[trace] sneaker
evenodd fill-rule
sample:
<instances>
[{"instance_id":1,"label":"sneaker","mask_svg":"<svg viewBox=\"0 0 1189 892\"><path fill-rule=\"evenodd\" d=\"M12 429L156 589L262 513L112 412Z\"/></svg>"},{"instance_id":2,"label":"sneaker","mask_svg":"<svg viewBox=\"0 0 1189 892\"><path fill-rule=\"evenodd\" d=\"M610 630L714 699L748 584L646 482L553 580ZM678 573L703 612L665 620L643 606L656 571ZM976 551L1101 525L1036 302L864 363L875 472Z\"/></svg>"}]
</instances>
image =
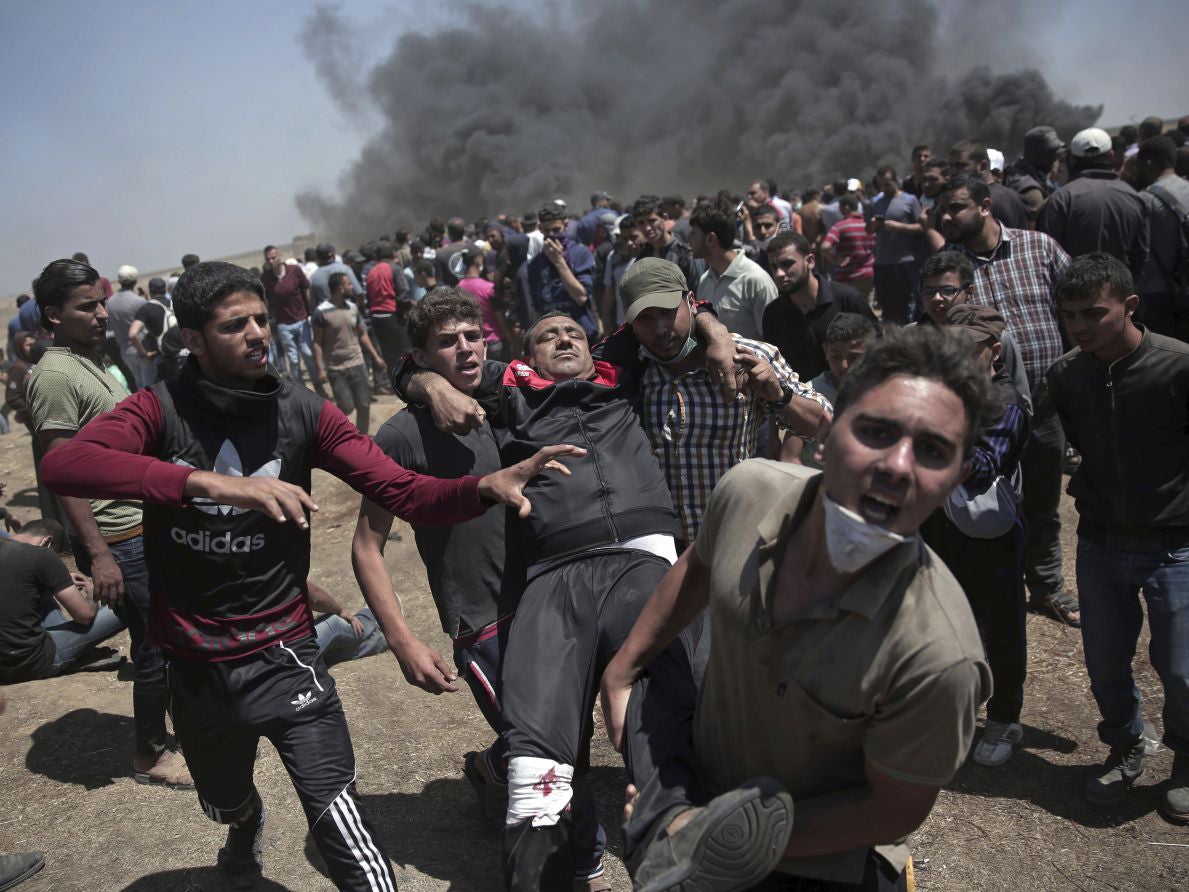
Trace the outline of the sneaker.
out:
<instances>
[{"instance_id":1,"label":"sneaker","mask_svg":"<svg viewBox=\"0 0 1189 892\"><path fill-rule=\"evenodd\" d=\"M229 825L226 843L218 852L218 865L231 881L233 889L251 889L262 876L262 846L265 818L264 805L260 803L257 820L242 826L234 823Z\"/></svg>"},{"instance_id":2,"label":"sneaker","mask_svg":"<svg viewBox=\"0 0 1189 892\"><path fill-rule=\"evenodd\" d=\"M8 890L28 879L42 869L46 865L43 853L39 851L17 853L0 854L0 890Z\"/></svg>"},{"instance_id":3,"label":"sneaker","mask_svg":"<svg viewBox=\"0 0 1189 892\"><path fill-rule=\"evenodd\" d=\"M599 873L595 876L581 878L576 876L573 883L573 892L612 892L613 888L608 879L600 864Z\"/></svg>"},{"instance_id":4,"label":"sneaker","mask_svg":"<svg viewBox=\"0 0 1189 892\"><path fill-rule=\"evenodd\" d=\"M471 751L464 755L464 775L471 784L476 794L480 810L484 818L495 827L502 829L506 822L508 792L506 784L501 784L491 773L484 753Z\"/></svg>"},{"instance_id":5,"label":"sneaker","mask_svg":"<svg viewBox=\"0 0 1189 892\"><path fill-rule=\"evenodd\" d=\"M793 800L783 786L771 777L758 777L714 799L707 806L698 809L689 822L671 836L661 835L649 844L633 877L637 892L668 892L672 890L698 890L702 892L727 892L749 889L765 878L782 858L793 824Z\"/></svg>"},{"instance_id":6,"label":"sneaker","mask_svg":"<svg viewBox=\"0 0 1189 892\"><path fill-rule=\"evenodd\" d=\"M987 720L983 734L973 754L973 760L980 765L995 767L1002 765L1012 756L1014 746L1022 739L1022 726L1018 723L1004 723Z\"/></svg>"},{"instance_id":7,"label":"sneaker","mask_svg":"<svg viewBox=\"0 0 1189 892\"><path fill-rule=\"evenodd\" d=\"M1122 800L1130 788L1144 771L1145 742L1141 739L1134 743L1120 747L1113 747L1106 761L1086 783L1084 787L1084 795L1093 805L1110 805Z\"/></svg>"},{"instance_id":8,"label":"sneaker","mask_svg":"<svg viewBox=\"0 0 1189 892\"><path fill-rule=\"evenodd\" d=\"M1175 754L1169 785L1166 789L1160 805L1160 810L1163 816L1174 823L1189 823L1189 755Z\"/></svg>"}]
</instances>

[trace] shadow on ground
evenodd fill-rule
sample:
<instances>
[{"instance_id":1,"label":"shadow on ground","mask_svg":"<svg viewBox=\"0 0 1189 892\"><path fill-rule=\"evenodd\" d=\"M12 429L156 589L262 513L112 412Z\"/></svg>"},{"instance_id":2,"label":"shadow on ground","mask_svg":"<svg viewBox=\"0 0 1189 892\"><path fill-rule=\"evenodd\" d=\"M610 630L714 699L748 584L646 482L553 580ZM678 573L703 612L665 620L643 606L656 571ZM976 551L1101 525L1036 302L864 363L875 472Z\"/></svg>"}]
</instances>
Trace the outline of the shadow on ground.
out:
<instances>
[{"instance_id":1,"label":"shadow on ground","mask_svg":"<svg viewBox=\"0 0 1189 892\"><path fill-rule=\"evenodd\" d=\"M26 766L29 771L59 782L82 786L89 791L110 785L116 780L128 777L131 772L130 757L134 735L133 721L130 717L101 712L88 708L74 710L40 726L31 735L32 744L26 757Z\"/></svg>"},{"instance_id":2,"label":"shadow on ground","mask_svg":"<svg viewBox=\"0 0 1189 892\"><path fill-rule=\"evenodd\" d=\"M1085 749L1085 761L1075 765L1056 764L1043 757L1042 752L1053 751L1068 755L1078 749L1075 741L1026 725L1023 738L1007 765L996 768L983 767L969 761L949 788L956 792L984 797L1013 799L1029 803L1055 816L1089 828L1111 828L1132 822L1156 810L1162 787L1140 786L1133 788L1122 802L1110 807L1093 806L1083 798L1082 788L1106 753L1105 747L1099 752ZM1148 774L1156 770L1149 760Z\"/></svg>"},{"instance_id":3,"label":"shadow on ground","mask_svg":"<svg viewBox=\"0 0 1189 892\"><path fill-rule=\"evenodd\" d=\"M483 820L471 785L464 778L442 778L429 781L418 794L397 793L361 796L361 808L374 828L377 841L394 863L399 888L408 871L414 870L447 883L453 892L483 892L502 887L502 843L499 829ZM621 819L625 776L621 768L595 766L589 771L599 813L608 837L608 851L619 858L622 851ZM305 854L310 864L324 876L329 876L326 866L311 837L307 834Z\"/></svg>"},{"instance_id":4,"label":"shadow on ground","mask_svg":"<svg viewBox=\"0 0 1189 892\"><path fill-rule=\"evenodd\" d=\"M223 892L229 888L228 877L214 866L201 868L168 870L143 877L124 887L122 892ZM252 887L257 892L290 892L289 887L265 878Z\"/></svg>"}]
</instances>

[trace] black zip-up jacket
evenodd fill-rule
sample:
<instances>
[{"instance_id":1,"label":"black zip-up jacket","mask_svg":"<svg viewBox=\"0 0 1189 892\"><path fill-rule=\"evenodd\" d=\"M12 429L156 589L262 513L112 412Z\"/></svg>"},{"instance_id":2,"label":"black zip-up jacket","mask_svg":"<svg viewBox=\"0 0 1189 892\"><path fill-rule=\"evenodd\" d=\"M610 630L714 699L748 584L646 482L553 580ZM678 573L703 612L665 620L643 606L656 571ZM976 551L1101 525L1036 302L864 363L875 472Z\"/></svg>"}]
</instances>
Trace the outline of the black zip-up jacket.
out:
<instances>
[{"instance_id":1,"label":"black zip-up jacket","mask_svg":"<svg viewBox=\"0 0 1189 892\"><path fill-rule=\"evenodd\" d=\"M1106 547L1140 551L1164 550L1189 544L1189 344L1144 330L1140 344L1133 352L1109 365L1077 348L1058 359L1047 372L1050 393L1070 443L1083 455L1067 490L1075 499L1080 518L1079 535Z\"/></svg>"},{"instance_id":2,"label":"black zip-up jacket","mask_svg":"<svg viewBox=\"0 0 1189 892\"><path fill-rule=\"evenodd\" d=\"M542 474L529 483L523 490L534 506L531 515L519 525L520 547L528 564L562 558L649 534L679 535L675 512L665 478L632 407L632 391L623 368L598 361L593 378L553 382L537 375L529 366L516 360L511 365L489 361L485 364L483 381L474 396L484 408L496 434L505 467L528 458L547 445L568 444L586 448L587 456L562 458L572 475ZM392 377L401 397L414 368L407 363Z\"/></svg>"}]
</instances>

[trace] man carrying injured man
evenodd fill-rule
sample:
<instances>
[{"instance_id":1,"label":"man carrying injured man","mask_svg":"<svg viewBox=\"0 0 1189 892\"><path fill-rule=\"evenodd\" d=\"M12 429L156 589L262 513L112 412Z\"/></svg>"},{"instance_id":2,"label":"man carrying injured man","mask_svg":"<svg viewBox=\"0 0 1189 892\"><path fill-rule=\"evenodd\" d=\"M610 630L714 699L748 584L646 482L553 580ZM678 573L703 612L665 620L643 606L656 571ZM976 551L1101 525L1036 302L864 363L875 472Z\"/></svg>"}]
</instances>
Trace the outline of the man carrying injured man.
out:
<instances>
[{"instance_id":1,"label":"man carrying injured man","mask_svg":"<svg viewBox=\"0 0 1189 892\"><path fill-rule=\"evenodd\" d=\"M544 315L526 334L527 362L486 363L483 382L473 394L496 434L505 466L537 451L538 444L568 442L586 449L585 456L564 459L571 474L560 488L547 476L532 480L525 490L534 512L508 531L528 560L527 583L510 630L502 677L503 711L507 724L509 805L505 830L505 883L512 891L565 889L574 879L572 796L576 773L584 774L593 726L591 710L602 669L615 653L653 589L675 561L676 518L666 482L631 405L632 376L621 367L593 360L583 327L567 315ZM411 376L407 365L397 377L397 388L409 401L430 403L443 418L442 405L458 396L446 379L424 368ZM686 650L692 649L701 630L695 622L684 634ZM735 349L728 335L719 344L732 357ZM726 330L704 319L698 330L708 326Z\"/></svg>"}]
</instances>

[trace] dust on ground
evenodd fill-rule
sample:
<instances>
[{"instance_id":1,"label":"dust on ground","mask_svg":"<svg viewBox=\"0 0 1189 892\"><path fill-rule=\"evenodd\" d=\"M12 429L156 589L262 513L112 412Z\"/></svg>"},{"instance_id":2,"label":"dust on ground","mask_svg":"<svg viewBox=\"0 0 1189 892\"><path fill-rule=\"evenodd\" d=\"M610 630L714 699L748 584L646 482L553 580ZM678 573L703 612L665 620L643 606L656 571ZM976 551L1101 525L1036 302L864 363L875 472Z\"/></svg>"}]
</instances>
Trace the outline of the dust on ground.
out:
<instances>
[{"instance_id":1,"label":"dust on ground","mask_svg":"<svg viewBox=\"0 0 1189 892\"><path fill-rule=\"evenodd\" d=\"M1029 665L1021 743L1009 764L994 770L967 762L912 840L918 889L933 891L982 889L1181 890L1189 887L1189 832L1162 820L1155 809L1172 762L1167 750L1149 758L1147 772L1123 804L1103 811L1086 804L1079 793L1089 768L1105 756L1095 734L1097 713L1089 692L1078 631L1037 616L1029 616ZM35 892L107 892L192 892L225 888L213 864L225 831L204 816L192 793L145 787L132 781L131 681L128 673L88 673L9 687L9 711L0 718L0 851L44 850L46 870L20 888ZM462 754L489 744L491 734L467 690L436 698L406 684L394 658L382 655L333 669L352 733L364 806L394 864L401 889L482 892L501 888L499 835L482 821L462 769ZM255 779L267 806L264 890L320 890L332 888L311 842L292 786L271 745L263 742ZM350 544L359 496L323 472L314 472L314 496L321 509L314 522L312 576L348 607L363 606L350 566ZM449 642L440 630L410 529L398 520L386 554L413 631L448 655ZM615 890L631 889L619 860L618 826L624 780L622 768L598 726L592 755L594 784L603 821L610 829L609 873ZM21 430L0 438L0 480L8 481L9 507L29 519L37 512L28 435ZM1146 634L1136 661L1146 717L1159 724L1161 689L1146 657ZM1073 584L1072 508L1067 499L1062 508L1067 579ZM388 396L372 407L376 426L389 416L397 404ZM123 634L112 641L126 653L129 641Z\"/></svg>"}]
</instances>

